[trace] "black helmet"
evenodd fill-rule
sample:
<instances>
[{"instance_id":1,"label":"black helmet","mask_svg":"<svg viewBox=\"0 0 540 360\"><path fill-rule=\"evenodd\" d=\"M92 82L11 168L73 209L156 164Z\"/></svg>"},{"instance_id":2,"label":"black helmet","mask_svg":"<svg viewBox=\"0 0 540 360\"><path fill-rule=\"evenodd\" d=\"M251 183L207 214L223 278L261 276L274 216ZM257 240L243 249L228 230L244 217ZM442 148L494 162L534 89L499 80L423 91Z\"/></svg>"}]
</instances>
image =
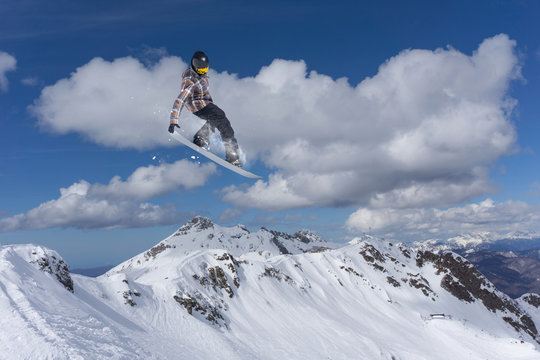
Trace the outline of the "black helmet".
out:
<instances>
[{"instance_id":1,"label":"black helmet","mask_svg":"<svg viewBox=\"0 0 540 360\"><path fill-rule=\"evenodd\" d=\"M207 56L203 51L197 50L193 55L191 61L191 66L194 71L201 75L207 73L209 66L209 61Z\"/></svg>"}]
</instances>

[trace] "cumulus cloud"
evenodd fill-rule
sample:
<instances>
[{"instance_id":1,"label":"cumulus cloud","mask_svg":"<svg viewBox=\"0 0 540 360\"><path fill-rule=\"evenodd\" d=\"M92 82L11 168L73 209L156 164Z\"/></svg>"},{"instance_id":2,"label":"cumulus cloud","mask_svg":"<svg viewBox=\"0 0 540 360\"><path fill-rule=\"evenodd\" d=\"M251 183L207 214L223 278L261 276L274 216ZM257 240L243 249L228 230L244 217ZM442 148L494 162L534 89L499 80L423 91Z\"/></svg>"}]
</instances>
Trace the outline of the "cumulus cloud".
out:
<instances>
[{"instance_id":1,"label":"cumulus cloud","mask_svg":"<svg viewBox=\"0 0 540 360\"><path fill-rule=\"evenodd\" d=\"M242 144L260 153L265 163L277 171L266 181L260 181L247 189L231 187L223 198L235 205L257 207L272 210L291 207L364 205L388 206L397 200L400 207L429 206L448 206L494 191L486 167L503 155L515 152L516 133L509 116L516 102L506 94L511 80L520 78L520 66L514 50L516 44L504 34L484 40L473 54L469 56L451 48L434 50L406 50L385 62L376 75L352 87L345 78L335 80L315 72L307 73L305 63L277 60L253 78L236 81L248 90L242 96L248 99L242 107L232 108L233 118L242 120L237 126L240 134L252 132ZM225 95L231 104L237 92L233 91ZM219 86L233 88L224 79ZM250 96L246 94L264 93L262 97ZM256 128L253 121L263 127L263 131Z\"/></svg>"},{"instance_id":2,"label":"cumulus cloud","mask_svg":"<svg viewBox=\"0 0 540 360\"><path fill-rule=\"evenodd\" d=\"M89 193L92 197L114 199L127 199L144 200L164 195L175 190L180 186L189 189L204 185L206 181L211 174L215 173L216 167L212 162L201 166L186 160L181 160L171 164L162 164L158 166L151 165L147 167L141 167L137 169L124 181L118 176L113 177L107 185L96 184L89 189Z\"/></svg>"},{"instance_id":3,"label":"cumulus cloud","mask_svg":"<svg viewBox=\"0 0 540 360\"><path fill-rule=\"evenodd\" d=\"M72 227L83 229L104 229L138 227L171 224L178 222L180 218L184 218L186 214L180 212L173 206L159 206L146 202L146 200L167 194L181 187L188 189L204 185L209 176L216 172L215 164L208 164L201 166L185 160L181 160L171 164L165 164L138 168L125 181L117 176L113 177L108 184L91 184L86 181L82 180L66 188L60 188L60 198L46 202L27 212L6 218L0 220L0 231L8 231L52 228L59 227L63 228Z\"/></svg>"},{"instance_id":4,"label":"cumulus cloud","mask_svg":"<svg viewBox=\"0 0 540 360\"><path fill-rule=\"evenodd\" d=\"M181 70L186 65L179 58L171 57L164 58L152 67L146 67L138 59L127 57L110 62L98 57L76 70L71 76L43 89L41 95L29 109L37 117L42 128L61 134L72 132L80 133L96 143L112 147L145 149L160 145L166 145L169 138L166 131L169 112L179 89Z\"/></svg>"},{"instance_id":5,"label":"cumulus cloud","mask_svg":"<svg viewBox=\"0 0 540 360\"><path fill-rule=\"evenodd\" d=\"M346 224L348 229L352 232L362 231L364 232L373 231L379 234L404 240L423 240L431 238L446 238L459 233L488 231L501 232L508 232L520 230L540 230L540 206L532 205L519 201L509 201L497 203L490 198L484 201L446 209L394 209L390 208L378 209L363 208L359 209L350 216Z\"/></svg>"},{"instance_id":6,"label":"cumulus cloud","mask_svg":"<svg viewBox=\"0 0 540 360\"><path fill-rule=\"evenodd\" d=\"M223 189L223 200L235 203L240 206L245 207L265 208L266 209L277 211L289 208L304 207L314 205L314 202L309 199L303 197L295 194L288 188L289 184L280 174L275 175L270 175L271 189L265 181L259 180L251 187L245 190L234 185Z\"/></svg>"},{"instance_id":7,"label":"cumulus cloud","mask_svg":"<svg viewBox=\"0 0 540 360\"><path fill-rule=\"evenodd\" d=\"M8 88L8 80L5 74L9 71L12 71L16 69L16 65L17 61L13 56L4 52L0 51L0 92L7 92Z\"/></svg>"},{"instance_id":8,"label":"cumulus cloud","mask_svg":"<svg viewBox=\"0 0 540 360\"><path fill-rule=\"evenodd\" d=\"M258 159L273 172L266 180L261 180L249 187L228 187L223 190L223 199L237 206L276 210L314 206L386 206L397 201L402 208L417 206L449 206L494 191L486 168L500 157L515 151L516 133L510 120L511 112L516 102L507 95L510 81L520 78L520 66L515 51L515 42L503 34L484 40L473 54L468 55L452 48L429 50L405 50L385 62L374 76L352 86L346 78L336 79L308 70L304 61L275 60L253 77L240 78L235 74L210 72L212 97L228 116L249 163ZM79 68L71 76L45 88L31 109L44 128L60 133L77 132L100 144L125 148L146 148L168 144L166 129L171 105L178 92L180 74L187 65L180 58L168 56L149 67L131 57L107 61L98 58ZM189 137L201 124L195 117L184 112L180 122Z\"/></svg>"}]
</instances>

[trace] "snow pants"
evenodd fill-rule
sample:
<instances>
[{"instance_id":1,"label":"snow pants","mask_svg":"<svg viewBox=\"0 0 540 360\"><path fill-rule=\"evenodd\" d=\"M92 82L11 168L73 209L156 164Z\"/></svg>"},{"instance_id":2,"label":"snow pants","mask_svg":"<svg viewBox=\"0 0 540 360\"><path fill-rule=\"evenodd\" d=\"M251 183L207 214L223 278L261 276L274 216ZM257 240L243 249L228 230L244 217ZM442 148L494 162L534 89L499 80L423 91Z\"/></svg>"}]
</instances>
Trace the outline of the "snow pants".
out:
<instances>
[{"instance_id":1,"label":"snow pants","mask_svg":"<svg viewBox=\"0 0 540 360\"><path fill-rule=\"evenodd\" d=\"M239 154L237 141L234 135L234 131L223 110L213 103L210 103L202 109L193 113L193 114L206 121L206 122L198 132L194 135L194 143L199 144L209 144L210 134L217 128L221 135L226 152L227 161L231 162L239 158Z\"/></svg>"}]
</instances>

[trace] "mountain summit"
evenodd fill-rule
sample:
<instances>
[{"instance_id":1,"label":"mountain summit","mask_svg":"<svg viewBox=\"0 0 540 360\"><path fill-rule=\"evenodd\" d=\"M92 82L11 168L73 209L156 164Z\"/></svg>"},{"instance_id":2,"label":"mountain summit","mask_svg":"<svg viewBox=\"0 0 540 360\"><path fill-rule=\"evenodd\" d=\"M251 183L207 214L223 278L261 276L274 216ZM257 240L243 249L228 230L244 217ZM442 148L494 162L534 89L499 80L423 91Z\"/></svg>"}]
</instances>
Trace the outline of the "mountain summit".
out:
<instances>
[{"instance_id":1,"label":"mountain summit","mask_svg":"<svg viewBox=\"0 0 540 360\"><path fill-rule=\"evenodd\" d=\"M222 227L213 223L210 219L203 217L195 217L176 231L176 232L147 251L127 261L112 269L111 273L145 266L160 262L163 258L179 259L199 251L214 249L224 250L234 256L238 256L252 252L266 252L274 255L287 254L298 254L307 252L320 251L339 246L336 244L328 243L314 234L306 230L299 231L293 235L261 228L258 232L252 233L243 225L238 225L234 227Z\"/></svg>"},{"instance_id":2,"label":"mountain summit","mask_svg":"<svg viewBox=\"0 0 540 360\"><path fill-rule=\"evenodd\" d=\"M0 248L0 354L15 354L12 358L173 359L179 358L200 359L436 359L506 359L510 358L537 359L540 355L540 339L537 326L540 322L540 296L531 293L515 301L499 291L465 259L452 252L435 253L371 238L342 245L328 243L309 231L300 231L292 235L263 228L253 233L244 226L222 227L203 217L196 217L150 249L117 266L96 279L72 274L73 290L27 254L33 252L31 245Z\"/></svg>"}]
</instances>

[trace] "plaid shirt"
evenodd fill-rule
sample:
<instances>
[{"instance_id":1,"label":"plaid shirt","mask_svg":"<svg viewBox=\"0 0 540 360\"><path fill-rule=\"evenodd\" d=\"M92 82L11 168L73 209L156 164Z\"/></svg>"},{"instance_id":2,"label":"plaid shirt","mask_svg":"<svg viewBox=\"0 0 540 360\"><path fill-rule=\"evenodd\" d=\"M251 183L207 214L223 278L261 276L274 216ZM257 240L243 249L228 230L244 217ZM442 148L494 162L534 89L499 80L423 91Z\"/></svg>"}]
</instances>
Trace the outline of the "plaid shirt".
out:
<instances>
[{"instance_id":1,"label":"plaid shirt","mask_svg":"<svg viewBox=\"0 0 540 360\"><path fill-rule=\"evenodd\" d=\"M208 104L213 102L209 90L208 78L207 74L203 75L199 75L189 68L182 74L182 85L180 93L174 103L171 111L170 120L170 124L178 124L178 120L180 113L184 106L192 113L202 109Z\"/></svg>"}]
</instances>

